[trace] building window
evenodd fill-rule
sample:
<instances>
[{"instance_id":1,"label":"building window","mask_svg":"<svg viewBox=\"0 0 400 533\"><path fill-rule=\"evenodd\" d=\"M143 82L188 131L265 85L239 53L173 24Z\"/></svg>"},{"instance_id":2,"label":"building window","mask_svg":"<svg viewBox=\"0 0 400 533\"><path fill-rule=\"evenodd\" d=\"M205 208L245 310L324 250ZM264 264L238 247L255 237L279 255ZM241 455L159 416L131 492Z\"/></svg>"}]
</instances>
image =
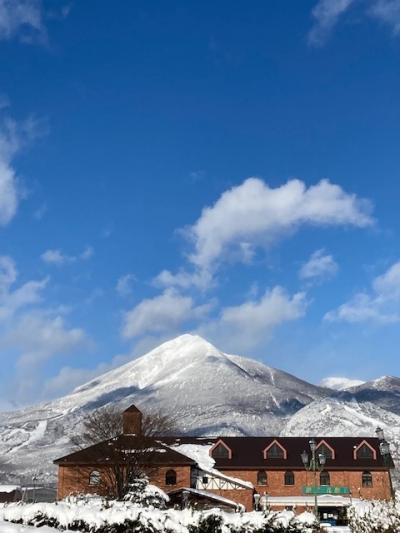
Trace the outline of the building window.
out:
<instances>
[{"instance_id":1,"label":"building window","mask_svg":"<svg viewBox=\"0 0 400 533\"><path fill-rule=\"evenodd\" d=\"M323 454L326 458L332 460L333 458L332 450L325 444L323 443L317 447L317 454Z\"/></svg>"},{"instance_id":2,"label":"building window","mask_svg":"<svg viewBox=\"0 0 400 533\"><path fill-rule=\"evenodd\" d=\"M284 484L287 485L293 485L295 484L295 480L294 473L291 471L286 471L284 477Z\"/></svg>"},{"instance_id":3,"label":"building window","mask_svg":"<svg viewBox=\"0 0 400 533\"><path fill-rule=\"evenodd\" d=\"M367 471L364 471L362 475L362 487L372 487L373 485L373 480L371 472Z\"/></svg>"},{"instance_id":4,"label":"building window","mask_svg":"<svg viewBox=\"0 0 400 533\"><path fill-rule=\"evenodd\" d=\"M258 471L257 476L257 484L260 485L267 485L267 472L262 470L263 471Z\"/></svg>"},{"instance_id":5,"label":"building window","mask_svg":"<svg viewBox=\"0 0 400 533\"><path fill-rule=\"evenodd\" d=\"M89 485L99 485L101 481L101 475L99 471L92 471L89 476Z\"/></svg>"},{"instance_id":6,"label":"building window","mask_svg":"<svg viewBox=\"0 0 400 533\"><path fill-rule=\"evenodd\" d=\"M216 459L229 459L230 455L228 448L221 443L219 443L212 451L212 457Z\"/></svg>"},{"instance_id":7,"label":"building window","mask_svg":"<svg viewBox=\"0 0 400 533\"><path fill-rule=\"evenodd\" d=\"M176 485L177 478L175 470L168 470L166 473L165 480L165 484L168 485Z\"/></svg>"},{"instance_id":8,"label":"building window","mask_svg":"<svg viewBox=\"0 0 400 533\"><path fill-rule=\"evenodd\" d=\"M320 485L323 486L329 486L330 484L330 476L329 472L325 471L322 471L320 474Z\"/></svg>"},{"instance_id":9,"label":"building window","mask_svg":"<svg viewBox=\"0 0 400 533\"><path fill-rule=\"evenodd\" d=\"M202 479L202 483L206 485L208 484L209 480L210 479L206 476L203 476Z\"/></svg>"},{"instance_id":10,"label":"building window","mask_svg":"<svg viewBox=\"0 0 400 533\"><path fill-rule=\"evenodd\" d=\"M277 443L273 443L267 451L266 454L267 454L267 458L278 459L283 459L284 457L284 451Z\"/></svg>"},{"instance_id":11,"label":"building window","mask_svg":"<svg viewBox=\"0 0 400 533\"><path fill-rule=\"evenodd\" d=\"M364 443L357 451L357 458L362 459L373 459L374 455L373 451L368 445Z\"/></svg>"}]
</instances>

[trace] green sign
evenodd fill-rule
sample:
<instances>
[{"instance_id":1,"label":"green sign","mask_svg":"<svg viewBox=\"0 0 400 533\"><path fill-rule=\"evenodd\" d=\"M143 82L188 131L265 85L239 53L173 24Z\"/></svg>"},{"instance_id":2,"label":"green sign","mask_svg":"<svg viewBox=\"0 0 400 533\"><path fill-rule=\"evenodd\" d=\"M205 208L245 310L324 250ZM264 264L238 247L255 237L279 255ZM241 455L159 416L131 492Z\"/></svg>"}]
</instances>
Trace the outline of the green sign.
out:
<instances>
[{"instance_id":1,"label":"green sign","mask_svg":"<svg viewBox=\"0 0 400 533\"><path fill-rule=\"evenodd\" d=\"M349 487L329 486L303 486L303 494L310 494L314 495L317 494L321 495L325 494L342 495L346 495L351 493Z\"/></svg>"}]
</instances>

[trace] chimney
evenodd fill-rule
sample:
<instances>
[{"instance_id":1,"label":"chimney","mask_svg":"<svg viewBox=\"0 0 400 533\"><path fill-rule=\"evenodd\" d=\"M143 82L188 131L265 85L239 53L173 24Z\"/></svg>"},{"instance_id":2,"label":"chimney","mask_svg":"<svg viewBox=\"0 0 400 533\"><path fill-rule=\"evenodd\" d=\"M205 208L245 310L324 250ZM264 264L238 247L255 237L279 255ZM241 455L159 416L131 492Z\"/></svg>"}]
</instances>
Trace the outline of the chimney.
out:
<instances>
[{"instance_id":1,"label":"chimney","mask_svg":"<svg viewBox=\"0 0 400 533\"><path fill-rule=\"evenodd\" d=\"M135 405L131 405L130 407L126 409L123 413L123 434L130 434L141 435L142 431L142 413Z\"/></svg>"}]
</instances>

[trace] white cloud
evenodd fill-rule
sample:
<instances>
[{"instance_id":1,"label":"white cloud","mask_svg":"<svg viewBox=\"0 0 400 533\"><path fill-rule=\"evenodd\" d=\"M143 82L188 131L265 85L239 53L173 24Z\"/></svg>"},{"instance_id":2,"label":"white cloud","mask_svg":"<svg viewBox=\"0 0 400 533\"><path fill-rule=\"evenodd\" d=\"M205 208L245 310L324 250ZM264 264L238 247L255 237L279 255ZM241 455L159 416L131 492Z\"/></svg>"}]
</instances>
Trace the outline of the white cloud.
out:
<instances>
[{"instance_id":1,"label":"white cloud","mask_svg":"<svg viewBox=\"0 0 400 533\"><path fill-rule=\"evenodd\" d=\"M0 321L3 321L14 316L17 311L29 305L39 302L42 297L42 292L49 280L45 279L36 281L31 280L13 290L12 287L17 279L18 273L13 259L7 256L0 256Z\"/></svg>"},{"instance_id":2,"label":"white cloud","mask_svg":"<svg viewBox=\"0 0 400 533\"><path fill-rule=\"evenodd\" d=\"M62 367L59 372L44 383L43 390L43 397L47 399L48 398L59 397L72 391L76 388L115 368L124 364L132 359L132 355L116 355L109 363L100 363L94 369L86 368L76 368L68 366Z\"/></svg>"},{"instance_id":3,"label":"white cloud","mask_svg":"<svg viewBox=\"0 0 400 533\"><path fill-rule=\"evenodd\" d=\"M40 256L43 262L57 266L61 266L70 263L74 263L79 260L85 261L91 258L94 254L94 250L91 246L87 246L79 255L74 256L65 254L59 249L48 249Z\"/></svg>"},{"instance_id":4,"label":"white cloud","mask_svg":"<svg viewBox=\"0 0 400 533\"><path fill-rule=\"evenodd\" d=\"M313 10L312 15L314 19L314 24L308 36L310 45L319 46L325 44L339 20L344 14L356 5L364 9L363 13L376 20L390 27L394 35L400 35L400 0L319 0Z\"/></svg>"},{"instance_id":5,"label":"white cloud","mask_svg":"<svg viewBox=\"0 0 400 533\"><path fill-rule=\"evenodd\" d=\"M31 42L36 39L43 39L46 34L43 18L42 4L41 0L0 0L0 39L7 40L17 36L24 42Z\"/></svg>"},{"instance_id":6,"label":"white cloud","mask_svg":"<svg viewBox=\"0 0 400 533\"><path fill-rule=\"evenodd\" d=\"M376 19L384 23L390 27L395 35L400 34L400 0L375 0L370 10L369 14Z\"/></svg>"},{"instance_id":7,"label":"white cloud","mask_svg":"<svg viewBox=\"0 0 400 533\"><path fill-rule=\"evenodd\" d=\"M400 322L400 313L399 309L400 301L400 261L393 264L383 275L376 277L373 281L371 291L357 293L347 302L341 305L335 310L326 313L324 319L330 321L343 321L351 323L359 323L369 321L381 324L387 324Z\"/></svg>"},{"instance_id":8,"label":"white cloud","mask_svg":"<svg viewBox=\"0 0 400 533\"><path fill-rule=\"evenodd\" d=\"M181 270L175 274L167 270L163 270L153 279L153 284L158 287L174 287L183 289L187 289L194 287L201 289L206 289L211 287L212 283L212 275L206 270L197 270L193 272L188 272L185 270Z\"/></svg>"},{"instance_id":9,"label":"white cloud","mask_svg":"<svg viewBox=\"0 0 400 533\"><path fill-rule=\"evenodd\" d=\"M249 178L241 184L223 193L213 206L205 208L198 221L186 231L194 243L194 251L190 256L191 262L201 270L210 270L225 256L229 254L235 258L249 259L248 250L257 245L265 246L302 225L335 226L349 225L359 227L365 227L371 225L373 221L370 215L371 206L368 201L359 199L356 195L347 193L339 186L324 180L308 188L301 180L291 180L278 188L271 188L259 178Z\"/></svg>"},{"instance_id":10,"label":"white cloud","mask_svg":"<svg viewBox=\"0 0 400 533\"><path fill-rule=\"evenodd\" d=\"M15 157L21 149L39 135L43 133L42 129L43 127L40 122L31 117L26 120L19 123L11 119L7 119L0 122L0 226L5 226L13 219L16 214L22 193L18 178L12 164Z\"/></svg>"},{"instance_id":11,"label":"white cloud","mask_svg":"<svg viewBox=\"0 0 400 533\"><path fill-rule=\"evenodd\" d=\"M338 266L331 254L326 253L324 249L321 249L314 252L306 263L303 264L300 270L299 275L300 279L307 280L323 280L334 276L337 272Z\"/></svg>"},{"instance_id":12,"label":"white cloud","mask_svg":"<svg viewBox=\"0 0 400 533\"><path fill-rule=\"evenodd\" d=\"M313 10L312 15L314 19L314 25L309 33L308 37L310 44L319 46L325 43L336 25L339 19L357 0L319 0Z\"/></svg>"},{"instance_id":13,"label":"white cloud","mask_svg":"<svg viewBox=\"0 0 400 533\"><path fill-rule=\"evenodd\" d=\"M41 258L45 263L59 265L65 264L67 262L71 262L71 257L64 254L58 249L47 249L41 256Z\"/></svg>"},{"instance_id":14,"label":"white cloud","mask_svg":"<svg viewBox=\"0 0 400 533\"><path fill-rule=\"evenodd\" d=\"M93 257L94 253L94 248L91 246L86 246L86 247L83 251L78 257L79 259L83 260L87 260Z\"/></svg>"},{"instance_id":15,"label":"white cloud","mask_svg":"<svg viewBox=\"0 0 400 533\"><path fill-rule=\"evenodd\" d=\"M366 382L357 379L353 379L345 377L328 377L321 380L320 386L342 391L352 387L358 386Z\"/></svg>"},{"instance_id":16,"label":"white cloud","mask_svg":"<svg viewBox=\"0 0 400 533\"><path fill-rule=\"evenodd\" d=\"M167 289L162 294L155 297L143 300L131 310L125 313L122 333L124 337L129 338L138 336L149 333L153 333L160 334L168 332L175 332L184 324L191 320L201 318L207 314L210 308L210 305L195 306L193 299L189 296L183 296L172 289Z\"/></svg>"},{"instance_id":17,"label":"white cloud","mask_svg":"<svg viewBox=\"0 0 400 533\"><path fill-rule=\"evenodd\" d=\"M299 292L291 296L282 288L278 286L266 291L259 299L251 299L237 306L227 307L222 310L218 319L199 328L199 333L220 343L226 349L235 350L245 350L253 348L262 341L270 337L275 328L286 322L295 320L305 315L307 304L305 293Z\"/></svg>"},{"instance_id":18,"label":"white cloud","mask_svg":"<svg viewBox=\"0 0 400 533\"><path fill-rule=\"evenodd\" d=\"M126 297L132 294L133 290L133 285L136 280L136 278L133 274L129 273L120 277L117 281L116 288L117 293L122 297Z\"/></svg>"},{"instance_id":19,"label":"white cloud","mask_svg":"<svg viewBox=\"0 0 400 533\"><path fill-rule=\"evenodd\" d=\"M4 338L3 343L20 352L18 359L19 368L36 366L42 362L58 354L65 354L90 345L89 339L83 329L79 328L67 328L63 316L50 316L46 313L42 312L36 310L21 316L17 322Z\"/></svg>"},{"instance_id":20,"label":"white cloud","mask_svg":"<svg viewBox=\"0 0 400 533\"><path fill-rule=\"evenodd\" d=\"M12 220L17 211L19 197L17 184L17 180L15 172L11 165L11 160L14 155L18 151L19 147L12 133L6 125L0 125L0 225L4 226Z\"/></svg>"}]
</instances>

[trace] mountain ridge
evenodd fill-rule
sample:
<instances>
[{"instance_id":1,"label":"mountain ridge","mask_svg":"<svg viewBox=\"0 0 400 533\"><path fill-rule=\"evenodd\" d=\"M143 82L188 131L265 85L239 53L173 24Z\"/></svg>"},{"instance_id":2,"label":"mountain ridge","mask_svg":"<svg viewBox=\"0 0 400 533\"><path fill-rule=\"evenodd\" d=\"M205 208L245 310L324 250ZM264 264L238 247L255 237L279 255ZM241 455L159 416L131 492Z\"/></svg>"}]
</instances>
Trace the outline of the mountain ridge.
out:
<instances>
[{"instance_id":1,"label":"mountain ridge","mask_svg":"<svg viewBox=\"0 0 400 533\"><path fill-rule=\"evenodd\" d=\"M325 401L335 401L341 404L364 397L378 392L370 385L354 392L332 390L309 383L281 370L270 367L258 361L238 355L226 354L204 339L198 336L186 334L166 342L140 357L87 382L62 398L7 413L0 413L0 456L4 457L3 476L11 480L22 479L28 481L34 475L43 482L53 483L56 478L52 460L71 451L70 435L78 433L82 418L95 409L111 403L122 410L133 403L146 412L158 410L174 414L181 432L197 435L277 435L290 428L290 421L311 405L317 406ZM391 382L386 384L389 390L378 390L384 404L400 409L396 386ZM311 411L316 419L321 416L317 407ZM298 425L305 432L304 417ZM376 405L377 418L383 414Z\"/></svg>"}]
</instances>

